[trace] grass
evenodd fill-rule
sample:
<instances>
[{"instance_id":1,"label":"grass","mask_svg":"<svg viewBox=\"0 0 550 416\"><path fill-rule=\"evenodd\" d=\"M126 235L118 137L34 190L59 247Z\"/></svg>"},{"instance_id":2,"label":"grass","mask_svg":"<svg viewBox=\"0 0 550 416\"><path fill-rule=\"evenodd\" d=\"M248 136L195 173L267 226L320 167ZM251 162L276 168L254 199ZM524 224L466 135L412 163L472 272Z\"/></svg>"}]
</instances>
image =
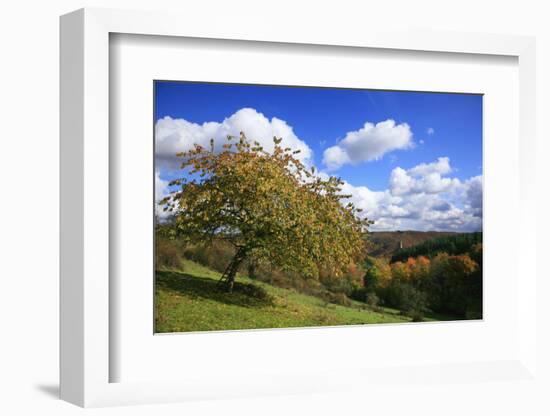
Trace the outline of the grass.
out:
<instances>
[{"instance_id":1,"label":"grass","mask_svg":"<svg viewBox=\"0 0 550 416\"><path fill-rule=\"evenodd\" d=\"M302 294L290 289L279 288L238 275L233 293L228 293L216 284L220 277L220 273L184 259L183 270L160 270L156 272L155 316L156 332L164 333L171 332L225 330L264 328L279 328L384 323L395 323L410 322L411 318L401 315L397 310L386 308L379 311L370 310L365 304L353 301L349 307L327 303L319 298Z\"/></svg>"}]
</instances>

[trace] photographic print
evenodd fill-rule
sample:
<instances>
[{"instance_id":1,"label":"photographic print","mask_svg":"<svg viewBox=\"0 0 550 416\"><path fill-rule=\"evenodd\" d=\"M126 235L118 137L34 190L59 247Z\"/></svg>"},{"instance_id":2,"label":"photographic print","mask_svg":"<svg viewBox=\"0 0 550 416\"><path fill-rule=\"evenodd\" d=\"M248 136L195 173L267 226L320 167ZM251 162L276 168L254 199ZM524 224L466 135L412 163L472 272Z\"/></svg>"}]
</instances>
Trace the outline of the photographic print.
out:
<instances>
[{"instance_id":1,"label":"photographic print","mask_svg":"<svg viewBox=\"0 0 550 416\"><path fill-rule=\"evenodd\" d=\"M155 220L155 333L166 333L465 320L482 318L482 222L483 218L482 133L482 94L472 94L171 81L154 81Z\"/></svg>"}]
</instances>

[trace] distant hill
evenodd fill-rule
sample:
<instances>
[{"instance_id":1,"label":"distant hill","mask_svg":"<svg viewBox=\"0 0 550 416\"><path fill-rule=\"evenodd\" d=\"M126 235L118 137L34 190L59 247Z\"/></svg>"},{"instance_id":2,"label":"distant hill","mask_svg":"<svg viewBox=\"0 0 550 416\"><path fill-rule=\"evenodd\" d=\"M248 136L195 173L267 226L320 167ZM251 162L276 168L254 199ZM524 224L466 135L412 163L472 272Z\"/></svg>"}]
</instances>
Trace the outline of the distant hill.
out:
<instances>
[{"instance_id":1,"label":"distant hill","mask_svg":"<svg viewBox=\"0 0 550 416\"><path fill-rule=\"evenodd\" d=\"M400 243L402 244L402 248L409 248L429 240L441 237L456 235L458 233L452 232L448 232L430 231L426 232L418 231L391 231L386 232L369 232L369 255L376 257L391 257L395 251L400 248Z\"/></svg>"},{"instance_id":2,"label":"distant hill","mask_svg":"<svg viewBox=\"0 0 550 416\"><path fill-rule=\"evenodd\" d=\"M431 258L435 256L439 253L445 252L451 255L459 255L469 253L475 245L482 242L482 232L475 232L473 233L462 233L439 237L427 240L422 243L409 247L396 250L392 256L390 262L405 261L410 257L415 258L419 256L424 256Z\"/></svg>"}]
</instances>

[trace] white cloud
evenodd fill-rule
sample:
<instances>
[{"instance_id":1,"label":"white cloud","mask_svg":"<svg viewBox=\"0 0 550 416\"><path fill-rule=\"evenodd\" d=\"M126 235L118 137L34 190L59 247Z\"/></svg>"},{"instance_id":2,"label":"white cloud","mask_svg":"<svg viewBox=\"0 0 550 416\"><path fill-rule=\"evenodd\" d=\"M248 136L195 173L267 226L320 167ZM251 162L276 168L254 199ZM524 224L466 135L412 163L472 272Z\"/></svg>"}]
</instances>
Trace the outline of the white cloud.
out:
<instances>
[{"instance_id":1,"label":"white cloud","mask_svg":"<svg viewBox=\"0 0 550 416\"><path fill-rule=\"evenodd\" d=\"M155 213L162 220L169 216L157 203L169 193L168 182L160 179L160 173L178 169L181 161L176 157L176 153L192 149L195 143L209 148L211 139L215 140L215 150L221 151L223 144L227 143L227 135L238 137L241 131L245 133L250 140L258 141L266 151L272 151L274 147L273 136L283 139L281 146L302 151L295 156L306 164L311 164L313 153L307 144L296 136L292 127L283 120L274 117L269 119L259 112L251 108L243 108L220 122L212 121L201 124L194 123L184 119L174 119L168 116L158 120L155 126L155 159L156 163L155 182Z\"/></svg>"},{"instance_id":2,"label":"white cloud","mask_svg":"<svg viewBox=\"0 0 550 416\"><path fill-rule=\"evenodd\" d=\"M163 180L160 178L160 174L158 170L156 171L155 172L155 199L156 201L160 201L168 192L168 181Z\"/></svg>"},{"instance_id":3,"label":"white cloud","mask_svg":"<svg viewBox=\"0 0 550 416\"><path fill-rule=\"evenodd\" d=\"M408 124L404 123L400 124L396 124L394 120L389 119L375 124L368 122L359 130L348 132L344 138L336 145L325 150L323 160L324 165L330 170L335 170L346 164L355 164L380 159L385 154L391 151L401 149L406 149L412 147L413 143L412 139L413 135Z\"/></svg>"},{"instance_id":4,"label":"white cloud","mask_svg":"<svg viewBox=\"0 0 550 416\"><path fill-rule=\"evenodd\" d=\"M168 116L158 120L155 127L156 155L157 164L163 168L173 169L178 167L178 160L175 155L178 152L189 150L196 144L208 147L211 139L215 139L215 149L220 150L225 143L228 135L238 137L241 131L245 133L249 139L257 141L268 151L272 151L274 147L273 140L274 136L282 138L281 146L302 151L297 156L306 164L310 163L312 156L312 151L309 146L295 135L293 128L284 121L275 117L269 119L259 112L252 108L242 108L221 122L212 121L199 124L182 119L174 119Z\"/></svg>"},{"instance_id":5,"label":"white cloud","mask_svg":"<svg viewBox=\"0 0 550 416\"><path fill-rule=\"evenodd\" d=\"M431 174L427 175L417 182L417 185L414 190L416 192L423 192L433 194L444 192L452 191L460 186L460 181L455 178L442 178L440 174L436 173Z\"/></svg>"},{"instance_id":6,"label":"white cloud","mask_svg":"<svg viewBox=\"0 0 550 416\"><path fill-rule=\"evenodd\" d=\"M448 158L440 158L432 163L418 165L408 170L398 167L393 170L390 176L388 189L381 191L372 191L364 186L356 187L346 182L342 193L352 195L350 199L357 207L364 209L363 216L375 221L370 229L375 231L390 230L423 230L476 231L481 229L482 220L481 218L482 176L477 176L462 182L457 178L441 177L453 171Z\"/></svg>"},{"instance_id":7,"label":"white cloud","mask_svg":"<svg viewBox=\"0 0 550 416\"><path fill-rule=\"evenodd\" d=\"M420 193L434 194L453 190L460 186L460 181L455 178L442 177L452 171L448 157L440 157L437 161L430 163L422 163L408 170L405 170L399 167L392 170L390 177L390 192L394 195L402 195Z\"/></svg>"},{"instance_id":8,"label":"white cloud","mask_svg":"<svg viewBox=\"0 0 550 416\"><path fill-rule=\"evenodd\" d=\"M324 151L323 163L326 165L329 170L333 170L337 169L345 164L352 163L346 150L345 151L342 147L338 146L333 146L329 148Z\"/></svg>"},{"instance_id":9,"label":"white cloud","mask_svg":"<svg viewBox=\"0 0 550 416\"><path fill-rule=\"evenodd\" d=\"M473 177L466 181L464 185L465 189L465 197L467 210L473 215L477 217L482 217L483 199L483 182L481 174L480 176Z\"/></svg>"},{"instance_id":10,"label":"white cloud","mask_svg":"<svg viewBox=\"0 0 550 416\"><path fill-rule=\"evenodd\" d=\"M423 163L416 166L409 170L409 173L415 176L424 176L433 173L437 173L442 175L447 174L451 172L450 159L447 157L439 157L436 162L428 163Z\"/></svg>"},{"instance_id":11,"label":"white cloud","mask_svg":"<svg viewBox=\"0 0 550 416\"><path fill-rule=\"evenodd\" d=\"M403 195L409 193L414 183L414 179L408 175L407 171L399 167L392 170L390 178L390 190L393 195Z\"/></svg>"},{"instance_id":12,"label":"white cloud","mask_svg":"<svg viewBox=\"0 0 550 416\"><path fill-rule=\"evenodd\" d=\"M344 181L342 192L344 194L351 195L350 201L354 203L356 207L362 209L365 216L370 217L378 212L381 207L385 207L392 206L394 202L400 199L395 199L386 191L371 191L367 186L360 186L356 187Z\"/></svg>"},{"instance_id":13,"label":"white cloud","mask_svg":"<svg viewBox=\"0 0 550 416\"><path fill-rule=\"evenodd\" d=\"M159 205L159 203L164 197L168 195L169 191L169 187L168 185L169 181L166 181L160 178L160 174L157 169L155 172L155 213L157 217L161 220L163 220L168 217L168 213L164 211L162 206Z\"/></svg>"},{"instance_id":14,"label":"white cloud","mask_svg":"<svg viewBox=\"0 0 550 416\"><path fill-rule=\"evenodd\" d=\"M440 230L473 231L481 229L482 203L482 176L476 176L462 182L457 178L450 177L453 171L449 158L441 157L430 163L423 163L406 170L398 166L391 171L387 189L374 191L365 186L357 186L344 182L342 193L351 195L350 201L363 210L362 215L375 221L370 230ZM227 135L237 136L243 130L249 139L258 141L268 152L273 149L272 136L283 137L282 146L301 151L298 155L305 164L312 164L313 152L305 142L298 138L289 124L283 120L274 117L270 119L252 108L243 108L220 122L212 121L200 124L181 119L165 118L158 120L155 129L156 147L155 198L157 204L155 211L161 222L168 216L157 203L169 193L168 181L161 179L161 175L179 166L175 153L191 149L194 143L209 147L211 137L215 140L215 147L219 150L226 141ZM362 129L349 133L336 145L325 149L323 162L329 170L338 168L346 164L355 164L380 158L389 151L413 147L412 132L407 124L396 124L392 119L376 124L366 123ZM328 177L328 173L320 172L322 176Z\"/></svg>"}]
</instances>

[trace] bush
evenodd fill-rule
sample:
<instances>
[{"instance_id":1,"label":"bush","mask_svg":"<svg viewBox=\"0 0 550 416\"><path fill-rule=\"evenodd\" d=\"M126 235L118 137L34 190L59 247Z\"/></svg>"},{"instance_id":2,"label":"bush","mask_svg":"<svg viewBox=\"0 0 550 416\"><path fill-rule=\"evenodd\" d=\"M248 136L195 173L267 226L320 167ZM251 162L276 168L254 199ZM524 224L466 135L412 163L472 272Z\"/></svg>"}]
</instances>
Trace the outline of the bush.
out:
<instances>
[{"instance_id":1,"label":"bush","mask_svg":"<svg viewBox=\"0 0 550 416\"><path fill-rule=\"evenodd\" d=\"M323 286L328 290L336 294L343 294L347 296L351 295L354 290L353 285L347 279L341 278L340 279L326 280L322 281Z\"/></svg>"},{"instance_id":2,"label":"bush","mask_svg":"<svg viewBox=\"0 0 550 416\"><path fill-rule=\"evenodd\" d=\"M369 293L366 288L362 287L363 288L358 288L353 291L350 295L351 298L357 301L362 302L366 302L368 293Z\"/></svg>"},{"instance_id":3,"label":"bush","mask_svg":"<svg viewBox=\"0 0 550 416\"><path fill-rule=\"evenodd\" d=\"M368 292L372 292L379 286L381 278L381 274L378 268L374 264L370 267L369 267L363 278L363 283L364 287Z\"/></svg>"},{"instance_id":4,"label":"bush","mask_svg":"<svg viewBox=\"0 0 550 416\"><path fill-rule=\"evenodd\" d=\"M182 270L183 266L182 263L182 259L180 253L180 249L175 241L160 238L156 240L155 251L155 269L173 269Z\"/></svg>"},{"instance_id":5,"label":"bush","mask_svg":"<svg viewBox=\"0 0 550 416\"><path fill-rule=\"evenodd\" d=\"M383 291L383 298L386 304L390 306L401 310L405 315L413 317L422 317L428 310L427 295L426 293L415 288L411 283L403 281L399 279L393 279L390 283Z\"/></svg>"},{"instance_id":6,"label":"bush","mask_svg":"<svg viewBox=\"0 0 550 416\"><path fill-rule=\"evenodd\" d=\"M350 299L343 293L336 293L328 292L328 302L344 306L351 306L352 303Z\"/></svg>"},{"instance_id":7,"label":"bush","mask_svg":"<svg viewBox=\"0 0 550 416\"><path fill-rule=\"evenodd\" d=\"M368 293L366 297L366 302L371 308L375 308L377 307L379 303L379 299L377 295L373 292L369 293Z\"/></svg>"},{"instance_id":8,"label":"bush","mask_svg":"<svg viewBox=\"0 0 550 416\"><path fill-rule=\"evenodd\" d=\"M424 321L424 317L423 314L415 311L411 314L412 322L422 322Z\"/></svg>"},{"instance_id":9,"label":"bush","mask_svg":"<svg viewBox=\"0 0 550 416\"><path fill-rule=\"evenodd\" d=\"M229 243L222 241L215 241L210 244L186 244L183 252L184 257L205 266L222 273L224 272L227 266L231 261L235 252L234 248Z\"/></svg>"}]
</instances>

